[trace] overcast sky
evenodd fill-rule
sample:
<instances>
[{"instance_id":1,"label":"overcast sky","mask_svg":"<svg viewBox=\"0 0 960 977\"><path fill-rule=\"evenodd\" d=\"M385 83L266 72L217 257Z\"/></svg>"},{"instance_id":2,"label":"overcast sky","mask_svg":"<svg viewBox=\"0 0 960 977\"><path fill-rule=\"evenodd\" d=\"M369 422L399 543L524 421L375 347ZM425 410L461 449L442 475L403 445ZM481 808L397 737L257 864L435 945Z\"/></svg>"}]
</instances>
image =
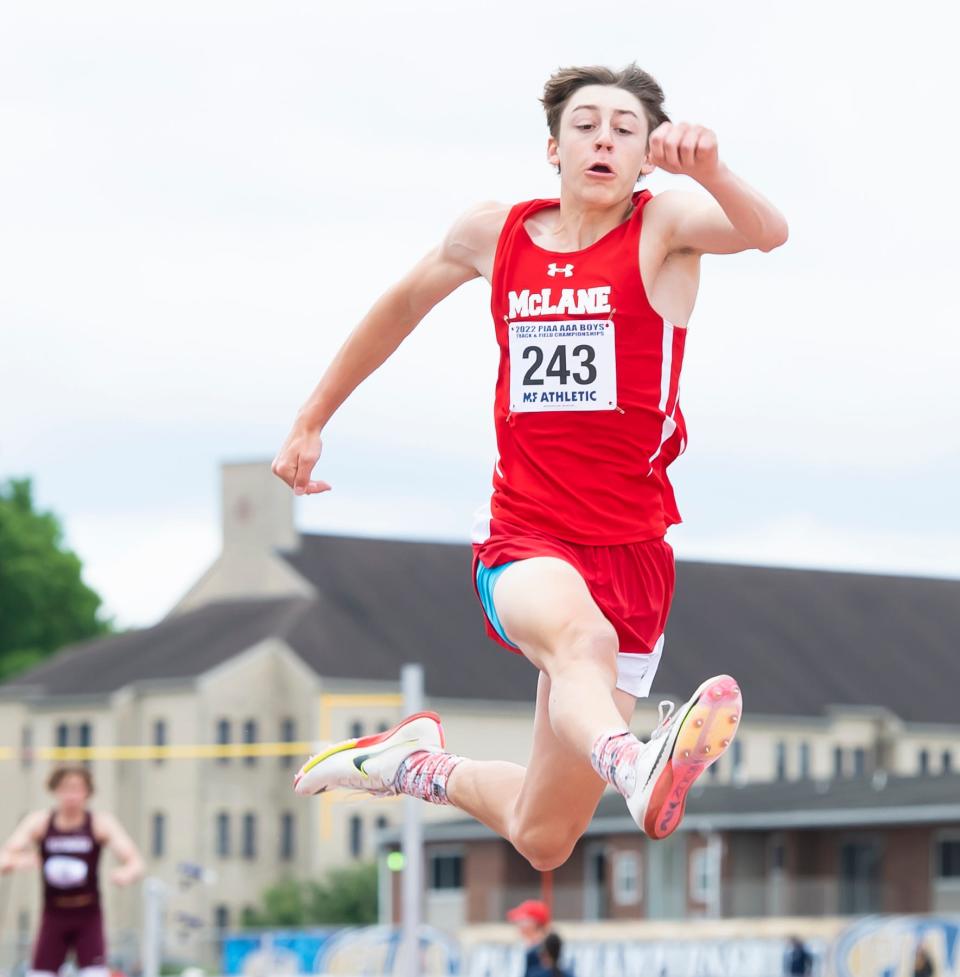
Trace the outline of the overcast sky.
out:
<instances>
[{"instance_id":1,"label":"overcast sky","mask_svg":"<svg viewBox=\"0 0 960 977\"><path fill-rule=\"evenodd\" d=\"M544 160L546 130L537 97L549 72L564 64L638 62L663 84L671 117L713 127L726 163L776 203L790 220L791 241L773 253L706 258L688 341L682 400L690 431L690 450L671 470L686 523L670 534L680 557L960 576L960 443L957 165L955 36L934 1L902 5L819 3L451 3L45 2L13 0L0 10L0 477L32 475L40 504L59 513L94 585L121 624L145 624L160 617L215 556L219 547L218 466L222 460L270 459L331 354L379 292L436 242L459 211L481 199L517 200L556 194L556 178ZM466 540L473 510L487 497L494 453L491 414L496 355L486 284L475 281L430 315L391 363L364 386L329 427L319 471L335 492L297 503L300 527L320 531ZM691 181L657 173L647 183L654 192Z\"/></svg>"}]
</instances>

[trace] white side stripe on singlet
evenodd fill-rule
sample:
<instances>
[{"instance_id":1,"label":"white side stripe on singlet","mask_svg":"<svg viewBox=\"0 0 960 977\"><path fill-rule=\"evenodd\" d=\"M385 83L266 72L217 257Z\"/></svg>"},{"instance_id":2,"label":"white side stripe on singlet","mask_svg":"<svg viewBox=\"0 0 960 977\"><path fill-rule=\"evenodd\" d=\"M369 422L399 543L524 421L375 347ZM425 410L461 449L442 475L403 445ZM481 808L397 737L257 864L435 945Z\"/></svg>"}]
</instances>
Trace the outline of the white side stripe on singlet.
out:
<instances>
[{"instance_id":1,"label":"white side stripe on singlet","mask_svg":"<svg viewBox=\"0 0 960 977\"><path fill-rule=\"evenodd\" d=\"M492 516L489 502L475 510L471 534L471 541L475 544L482 544L490 537L491 533L490 523Z\"/></svg>"},{"instance_id":2,"label":"white side stripe on singlet","mask_svg":"<svg viewBox=\"0 0 960 977\"><path fill-rule=\"evenodd\" d=\"M675 326L664 318L663 326L662 362L661 373L661 396L659 406L660 411L666 413L668 406L672 372L672 352ZM660 441L654 453L650 456L649 461L651 466L660 453L664 445L676 430L677 426L674 416L679 400L679 390L672 410L669 415L664 417Z\"/></svg>"},{"instance_id":3,"label":"white side stripe on singlet","mask_svg":"<svg viewBox=\"0 0 960 977\"><path fill-rule=\"evenodd\" d=\"M658 409L666 414L670 388L672 369L672 352L674 332L674 325L663 319L663 328L662 360L661 379L661 396Z\"/></svg>"},{"instance_id":4,"label":"white side stripe on singlet","mask_svg":"<svg viewBox=\"0 0 960 977\"><path fill-rule=\"evenodd\" d=\"M676 430L677 425L672 415L665 418L663 423L660 442L655 452L650 456L649 461L651 465L659 455L664 445L670 438Z\"/></svg>"}]
</instances>

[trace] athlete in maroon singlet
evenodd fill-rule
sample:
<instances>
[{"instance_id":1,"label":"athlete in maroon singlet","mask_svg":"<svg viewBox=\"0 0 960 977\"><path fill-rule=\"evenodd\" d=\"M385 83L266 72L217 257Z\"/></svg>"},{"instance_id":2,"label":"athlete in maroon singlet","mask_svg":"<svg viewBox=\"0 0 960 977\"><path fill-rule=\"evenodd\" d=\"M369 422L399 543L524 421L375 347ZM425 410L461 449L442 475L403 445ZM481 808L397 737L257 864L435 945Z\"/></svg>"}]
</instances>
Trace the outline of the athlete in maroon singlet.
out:
<instances>
[{"instance_id":1,"label":"athlete in maroon singlet","mask_svg":"<svg viewBox=\"0 0 960 977\"><path fill-rule=\"evenodd\" d=\"M307 762L294 780L297 793L312 794L339 787L384 794L402 793L459 807L511 842L535 867L545 871L563 863L588 825L607 783L620 791L637 826L653 839L665 838L679 826L691 784L729 747L739 725L742 700L738 684L727 674L705 680L681 708L661 702L661 719L644 744L628 728L637 697L647 696L661 655L674 583L673 555L665 534L680 519L666 468L686 447L686 426L679 404L680 372L704 255L775 249L787 240L787 223L777 209L721 161L716 134L702 125L670 122L659 83L634 64L619 72L596 66L561 69L548 80L541 100L548 119L547 159L560 176L559 196L514 204L482 203L456 221L442 242L377 301L344 344L302 408L272 468L299 496L326 492L330 484L313 477L325 426L360 382L384 362L433 307L466 282L483 276L491 285L491 309L500 358L493 409L498 449L490 507L475 525L473 578L492 639L527 658L541 672L529 764L477 761L446 752L439 716L423 713L378 736L336 744ZM636 189L657 168L690 178L699 191ZM384 423L413 424L385 408Z\"/></svg>"},{"instance_id":2,"label":"athlete in maroon singlet","mask_svg":"<svg viewBox=\"0 0 960 977\"><path fill-rule=\"evenodd\" d=\"M114 817L89 810L88 803L93 791L92 777L84 767L58 769L49 777L48 786L57 801L53 809L35 812L24 819L0 851L0 872L5 873L18 869L40 866L43 886L43 910L31 968L33 976L56 974L72 950L82 977L99 977L107 973L103 921L99 884L99 861L102 848L107 845L120 860L120 864L111 874L111 881L119 885L128 885L141 877L143 865L137 849Z\"/></svg>"}]
</instances>

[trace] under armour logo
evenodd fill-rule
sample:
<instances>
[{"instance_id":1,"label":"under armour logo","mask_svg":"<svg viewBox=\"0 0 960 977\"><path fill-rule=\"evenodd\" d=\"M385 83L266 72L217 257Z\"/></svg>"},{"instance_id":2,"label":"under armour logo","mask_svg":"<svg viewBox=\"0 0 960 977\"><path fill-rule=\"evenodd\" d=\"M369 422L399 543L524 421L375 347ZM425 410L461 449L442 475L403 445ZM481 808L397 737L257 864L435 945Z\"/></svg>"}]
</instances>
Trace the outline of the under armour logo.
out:
<instances>
[{"instance_id":1,"label":"under armour logo","mask_svg":"<svg viewBox=\"0 0 960 977\"><path fill-rule=\"evenodd\" d=\"M547 274L551 277L561 274L567 278L572 277L574 267L571 263L561 267L554 263L550 263L547 270Z\"/></svg>"}]
</instances>

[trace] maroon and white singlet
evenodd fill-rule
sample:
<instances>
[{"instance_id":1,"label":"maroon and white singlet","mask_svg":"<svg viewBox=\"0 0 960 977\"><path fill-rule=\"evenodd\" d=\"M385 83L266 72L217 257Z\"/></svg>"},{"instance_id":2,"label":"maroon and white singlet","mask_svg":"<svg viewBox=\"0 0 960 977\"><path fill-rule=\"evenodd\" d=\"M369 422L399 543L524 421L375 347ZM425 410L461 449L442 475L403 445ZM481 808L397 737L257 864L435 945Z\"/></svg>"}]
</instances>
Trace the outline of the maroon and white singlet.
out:
<instances>
[{"instance_id":1,"label":"maroon and white singlet","mask_svg":"<svg viewBox=\"0 0 960 977\"><path fill-rule=\"evenodd\" d=\"M43 912L32 964L33 971L57 972L64 962L69 951L74 950L78 969L105 966L105 948L98 877L98 868L101 846L94 835L92 814L88 811L80 827L69 831L58 829L56 821L56 813L52 811L46 833L41 842L43 889Z\"/></svg>"}]
</instances>

